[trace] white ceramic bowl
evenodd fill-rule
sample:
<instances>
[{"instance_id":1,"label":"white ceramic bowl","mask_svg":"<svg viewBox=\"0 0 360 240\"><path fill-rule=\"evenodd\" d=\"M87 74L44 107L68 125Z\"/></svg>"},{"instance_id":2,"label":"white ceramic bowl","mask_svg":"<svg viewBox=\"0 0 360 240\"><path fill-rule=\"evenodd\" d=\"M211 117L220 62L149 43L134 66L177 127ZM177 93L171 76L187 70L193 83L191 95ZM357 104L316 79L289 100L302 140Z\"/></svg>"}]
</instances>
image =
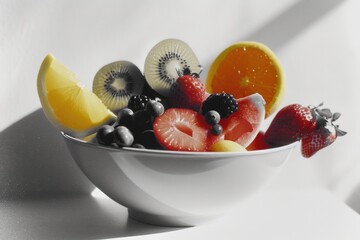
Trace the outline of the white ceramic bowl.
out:
<instances>
[{"instance_id":1,"label":"white ceramic bowl","mask_svg":"<svg viewBox=\"0 0 360 240\"><path fill-rule=\"evenodd\" d=\"M175 226L194 226L224 214L238 206L242 201L255 193L268 183L270 179L279 172L297 143L277 148L264 150L238 153L228 152L180 152L129 148L119 149L97 145L79 140L63 134L67 146L76 162L87 177L105 194L128 209L130 217L145 222L158 225Z\"/></svg>"}]
</instances>

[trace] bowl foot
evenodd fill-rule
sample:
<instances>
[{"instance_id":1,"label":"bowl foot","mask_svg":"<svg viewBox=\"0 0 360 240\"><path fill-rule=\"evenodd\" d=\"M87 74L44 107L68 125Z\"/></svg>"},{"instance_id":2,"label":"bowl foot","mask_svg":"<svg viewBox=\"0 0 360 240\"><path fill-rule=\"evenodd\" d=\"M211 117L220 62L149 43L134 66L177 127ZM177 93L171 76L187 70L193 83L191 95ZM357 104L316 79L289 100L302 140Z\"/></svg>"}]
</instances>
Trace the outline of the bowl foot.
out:
<instances>
[{"instance_id":1,"label":"bowl foot","mask_svg":"<svg viewBox=\"0 0 360 240\"><path fill-rule=\"evenodd\" d=\"M213 219L214 217L205 216L207 217L199 216L176 216L160 215L152 214L135 210L133 209L128 209L129 217L143 223L160 226L175 227L191 227L199 225L205 222L207 222Z\"/></svg>"}]
</instances>

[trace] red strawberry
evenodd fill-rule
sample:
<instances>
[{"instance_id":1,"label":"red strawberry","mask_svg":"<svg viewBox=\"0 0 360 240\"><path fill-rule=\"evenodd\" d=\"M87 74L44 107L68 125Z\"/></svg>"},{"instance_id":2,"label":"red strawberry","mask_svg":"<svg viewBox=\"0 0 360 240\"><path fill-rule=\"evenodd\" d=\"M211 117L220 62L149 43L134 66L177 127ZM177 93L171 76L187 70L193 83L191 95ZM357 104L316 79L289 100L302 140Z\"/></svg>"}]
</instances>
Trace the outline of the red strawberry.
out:
<instances>
[{"instance_id":1,"label":"red strawberry","mask_svg":"<svg viewBox=\"0 0 360 240\"><path fill-rule=\"evenodd\" d=\"M305 107L299 104L293 104L287 106L283 108L278 112L274 118L265 134L265 140L269 145L274 146L280 146L288 144L300 140L302 136L312 132L316 129L318 119L316 112L317 107Z\"/></svg>"},{"instance_id":2,"label":"red strawberry","mask_svg":"<svg viewBox=\"0 0 360 240\"><path fill-rule=\"evenodd\" d=\"M336 113L332 114L330 110L325 108L320 110L321 103L318 107L309 106L311 107L305 107L298 104L292 104L280 110L273 120L265 134L265 141L272 146L282 146L300 140L302 141L302 153L304 157L310 157L321 149L333 143L337 137L345 135L347 133L337 128L340 126L332 124L340 117L340 113Z\"/></svg>"},{"instance_id":3,"label":"red strawberry","mask_svg":"<svg viewBox=\"0 0 360 240\"><path fill-rule=\"evenodd\" d=\"M204 83L203 84L196 73L191 75L184 75L179 77L173 84L170 89L169 102L171 107L178 108L189 108L199 112L202 103L206 96Z\"/></svg>"},{"instance_id":4,"label":"red strawberry","mask_svg":"<svg viewBox=\"0 0 360 240\"><path fill-rule=\"evenodd\" d=\"M317 152L333 143L336 140L337 136L343 136L347 133L338 128L338 126L332 123L340 117L340 113L336 113L330 118L323 118L327 121L323 121L315 131L302 137L301 142L301 147L302 155L307 158L311 157Z\"/></svg>"},{"instance_id":5,"label":"red strawberry","mask_svg":"<svg viewBox=\"0 0 360 240\"><path fill-rule=\"evenodd\" d=\"M157 117L153 123L154 133L158 141L165 149L179 151L205 151L206 149L208 126L205 121L202 115L190 109L180 108L170 108L164 112L161 116Z\"/></svg>"}]
</instances>

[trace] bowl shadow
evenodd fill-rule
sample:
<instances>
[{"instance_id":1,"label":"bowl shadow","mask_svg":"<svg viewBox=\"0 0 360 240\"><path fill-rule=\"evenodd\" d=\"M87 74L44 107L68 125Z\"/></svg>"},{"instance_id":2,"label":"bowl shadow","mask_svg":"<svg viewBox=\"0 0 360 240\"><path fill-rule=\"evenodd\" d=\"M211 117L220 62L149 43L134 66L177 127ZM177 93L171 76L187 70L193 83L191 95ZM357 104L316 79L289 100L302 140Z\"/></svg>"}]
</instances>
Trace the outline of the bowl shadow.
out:
<instances>
[{"instance_id":1,"label":"bowl shadow","mask_svg":"<svg viewBox=\"0 0 360 240\"><path fill-rule=\"evenodd\" d=\"M118 238L154 234L184 229L185 228L164 227L145 224L132 219L128 217L127 209L107 198L96 198L84 195L73 195L73 196L42 198L37 197L26 199L9 201L0 203L0 209L2 213L0 217L0 229L7 229L0 231L0 239L32 239L99 239Z\"/></svg>"},{"instance_id":2,"label":"bowl shadow","mask_svg":"<svg viewBox=\"0 0 360 240\"><path fill-rule=\"evenodd\" d=\"M42 110L38 109L0 132L0 214L0 239L12 239L15 235L17 239L55 239L91 239L121 237L150 234L171 231L179 228L160 227L141 223L128 217L127 209L108 198L94 198L90 193L96 188L81 171L71 156L59 131L49 123Z\"/></svg>"},{"instance_id":3,"label":"bowl shadow","mask_svg":"<svg viewBox=\"0 0 360 240\"><path fill-rule=\"evenodd\" d=\"M95 187L84 175L73 160L67 149L59 131L49 123L41 109L38 109L13 124L4 130L0 132L0 152L1 156L0 163L0 199L8 199L21 198L36 195L58 195L79 193L90 194Z\"/></svg>"}]
</instances>

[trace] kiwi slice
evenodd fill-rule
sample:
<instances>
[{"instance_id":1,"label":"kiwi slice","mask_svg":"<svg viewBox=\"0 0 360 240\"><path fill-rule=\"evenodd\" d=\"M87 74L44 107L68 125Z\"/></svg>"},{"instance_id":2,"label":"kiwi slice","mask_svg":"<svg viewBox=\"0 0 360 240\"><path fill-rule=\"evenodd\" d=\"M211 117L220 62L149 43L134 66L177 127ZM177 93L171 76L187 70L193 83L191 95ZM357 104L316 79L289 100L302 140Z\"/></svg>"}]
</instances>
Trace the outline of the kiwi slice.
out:
<instances>
[{"instance_id":1,"label":"kiwi slice","mask_svg":"<svg viewBox=\"0 0 360 240\"><path fill-rule=\"evenodd\" d=\"M109 109L115 112L127 106L128 101L131 96L140 94L143 90L146 81L144 77L138 67L132 63L127 61L118 61L106 65L101 68L96 74L93 81L93 91L103 102Z\"/></svg>"},{"instance_id":2,"label":"kiwi slice","mask_svg":"<svg viewBox=\"0 0 360 240\"><path fill-rule=\"evenodd\" d=\"M160 42L153 47L150 51L146 58L145 62L144 73L146 80L150 86L150 87L163 96L168 97L170 88L179 76L179 72L183 72L185 69L189 68L191 72L199 73L201 71L201 67L196 56L190 47L184 42L180 40L176 39L167 39Z\"/></svg>"}]
</instances>

